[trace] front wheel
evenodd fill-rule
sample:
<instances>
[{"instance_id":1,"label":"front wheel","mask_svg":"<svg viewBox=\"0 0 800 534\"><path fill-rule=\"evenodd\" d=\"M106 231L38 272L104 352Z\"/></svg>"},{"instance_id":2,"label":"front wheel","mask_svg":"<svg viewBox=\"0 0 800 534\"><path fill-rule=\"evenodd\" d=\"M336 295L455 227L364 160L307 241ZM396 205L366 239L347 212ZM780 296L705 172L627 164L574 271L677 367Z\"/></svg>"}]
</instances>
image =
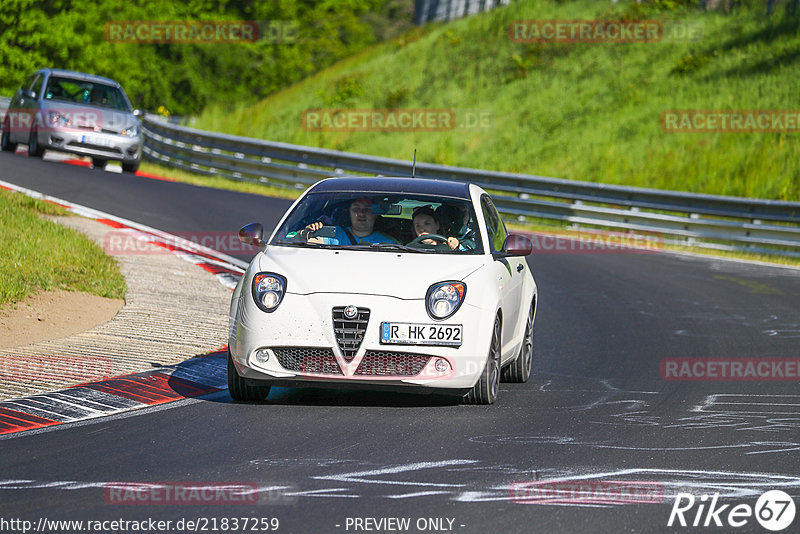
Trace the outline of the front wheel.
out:
<instances>
[{"instance_id":1,"label":"front wheel","mask_svg":"<svg viewBox=\"0 0 800 534\"><path fill-rule=\"evenodd\" d=\"M136 160L138 161L127 162L123 161L121 165L124 172L135 173L138 169L140 164L140 160Z\"/></svg>"},{"instance_id":2,"label":"front wheel","mask_svg":"<svg viewBox=\"0 0 800 534\"><path fill-rule=\"evenodd\" d=\"M485 367L478 381L473 387L471 391L465 395L464 400L465 404L481 404L486 405L494 403L498 394L500 378L500 359L501 327L500 316L495 318L490 348Z\"/></svg>"},{"instance_id":3,"label":"front wheel","mask_svg":"<svg viewBox=\"0 0 800 534\"><path fill-rule=\"evenodd\" d=\"M2 135L0 135L0 150L7 152L13 152L16 150L17 144L10 141L10 131L9 133L10 125L7 118L3 125L2 130Z\"/></svg>"},{"instance_id":4,"label":"front wheel","mask_svg":"<svg viewBox=\"0 0 800 534\"><path fill-rule=\"evenodd\" d=\"M28 155L31 157L42 157L44 151L39 143L38 136L38 132L32 129L29 135L28 148Z\"/></svg>"},{"instance_id":5,"label":"front wheel","mask_svg":"<svg viewBox=\"0 0 800 534\"><path fill-rule=\"evenodd\" d=\"M228 350L227 367L227 378L229 393L234 400L241 401L263 401L269 394L271 386L265 385L253 386L249 384L238 374L229 351Z\"/></svg>"},{"instance_id":6,"label":"front wheel","mask_svg":"<svg viewBox=\"0 0 800 534\"><path fill-rule=\"evenodd\" d=\"M527 320L523 342L517 357L513 362L503 369L502 379L506 382L517 383L523 383L527 382L531 374L533 351L533 333L534 305L531 304Z\"/></svg>"}]
</instances>

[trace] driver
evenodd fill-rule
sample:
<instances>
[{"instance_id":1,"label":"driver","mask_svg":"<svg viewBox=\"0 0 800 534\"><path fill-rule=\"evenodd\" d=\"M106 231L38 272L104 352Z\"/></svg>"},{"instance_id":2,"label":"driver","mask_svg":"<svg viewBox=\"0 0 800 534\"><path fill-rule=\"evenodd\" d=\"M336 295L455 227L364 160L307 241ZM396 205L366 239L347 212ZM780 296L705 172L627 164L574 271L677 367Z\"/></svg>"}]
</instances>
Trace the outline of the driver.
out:
<instances>
[{"instance_id":1,"label":"driver","mask_svg":"<svg viewBox=\"0 0 800 534\"><path fill-rule=\"evenodd\" d=\"M430 205L427 205L416 208L413 212L412 223L414 231L417 237L424 235L435 234L440 234L441 228L441 224L437 215ZM451 250L455 250L459 245L459 240L454 237L447 237L447 244ZM438 244L432 239L427 239L421 242L425 244L432 245Z\"/></svg>"},{"instance_id":2,"label":"driver","mask_svg":"<svg viewBox=\"0 0 800 534\"><path fill-rule=\"evenodd\" d=\"M307 242L338 245L348 245L364 243L399 243L395 239L381 232L373 230L378 215L372 209L372 200L368 198L359 198L352 201L349 207L350 226L346 228L336 226L336 237L310 237ZM323 227L323 222L314 222L304 227L307 232L314 232Z\"/></svg>"}]
</instances>

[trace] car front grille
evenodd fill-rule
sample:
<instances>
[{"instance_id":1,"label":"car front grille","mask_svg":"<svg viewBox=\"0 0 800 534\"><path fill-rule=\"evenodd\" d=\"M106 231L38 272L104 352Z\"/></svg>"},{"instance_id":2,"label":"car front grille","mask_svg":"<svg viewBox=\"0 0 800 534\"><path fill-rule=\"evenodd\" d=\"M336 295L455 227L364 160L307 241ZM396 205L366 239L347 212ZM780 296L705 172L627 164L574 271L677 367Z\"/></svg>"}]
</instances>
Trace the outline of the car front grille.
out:
<instances>
[{"instance_id":1,"label":"car front grille","mask_svg":"<svg viewBox=\"0 0 800 534\"><path fill-rule=\"evenodd\" d=\"M354 374L358 375L381 376L416 376L421 372L431 357L427 355L414 354L401 352L373 351L368 350Z\"/></svg>"},{"instance_id":2,"label":"car front grille","mask_svg":"<svg viewBox=\"0 0 800 534\"><path fill-rule=\"evenodd\" d=\"M280 347L272 349L281 366L286 370L310 374L342 375L343 373L337 362L332 349L328 348L302 347Z\"/></svg>"},{"instance_id":3,"label":"car front grille","mask_svg":"<svg viewBox=\"0 0 800 534\"><path fill-rule=\"evenodd\" d=\"M98 145L87 143L75 141L71 141L67 145L84 148L88 148L109 153L122 155L122 151L118 147L114 147Z\"/></svg>"},{"instance_id":4,"label":"car front grille","mask_svg":"<svg viewBox=\"0 0 800 534\"><path fill-rule=\"evenodd\" d=\"M357 316L352 319L347 319L344 315L345 306L341 306L332 308L332 314L334 331L337 343L346 361L351 362L362 343L369 319L370 315L370 310L366 308L359 308Z\"/></svg>"}]
</instances>

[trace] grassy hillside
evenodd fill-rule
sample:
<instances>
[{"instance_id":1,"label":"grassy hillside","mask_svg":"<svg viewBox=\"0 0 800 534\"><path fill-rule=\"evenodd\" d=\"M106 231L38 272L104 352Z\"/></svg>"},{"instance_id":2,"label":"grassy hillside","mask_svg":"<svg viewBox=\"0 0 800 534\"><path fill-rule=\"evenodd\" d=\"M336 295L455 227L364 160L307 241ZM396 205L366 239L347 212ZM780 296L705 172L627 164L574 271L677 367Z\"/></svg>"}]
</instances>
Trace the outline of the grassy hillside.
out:
<instances>
[{"instance_id":1,"label":"grassy hillside","mask_svg":"<svg viewBox=\"0 0 800 534\"><path fill-rule=\"evenodd\" d=\"M637 5L627 2L530 0L444 25L430 25L389 42L374 46L256 104L211 105L192 125L200 128L274 140L405 159L409 160L415 147L421 161L602 182L730 195L800 200L800 133L666 133L659 124L662 111L678 109L800 109L798 94L800 75L800 43L797 20L781 10L768 19L761 4L730 13L701 11L691 6L674 7L675 1ZM508 24L519 19L605 19L622 17L692 23L703 36L698 40L668 39L653 43L516 43L508 38ZM477 116L488 118L483 125L433 132L313 132L302 128L303 111L322 108L376 109L395 108L453 109L458 123Z\"/></svg>"}]
</instances>

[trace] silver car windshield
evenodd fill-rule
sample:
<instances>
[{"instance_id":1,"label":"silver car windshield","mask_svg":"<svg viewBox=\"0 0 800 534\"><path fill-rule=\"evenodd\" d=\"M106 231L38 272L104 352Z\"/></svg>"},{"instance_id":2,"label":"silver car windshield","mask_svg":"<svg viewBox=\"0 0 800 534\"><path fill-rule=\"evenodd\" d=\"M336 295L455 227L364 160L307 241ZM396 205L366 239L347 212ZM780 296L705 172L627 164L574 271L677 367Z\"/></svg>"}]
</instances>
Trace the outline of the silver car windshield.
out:
<instances>
[{"instance_id":1,"label":"silver car windshield","mask_svg":"<svg viewBox=\"0 0 800 534\"><path fill-rule=\"evenodd\" d=\"M88 81L64 77L50 76L44 92L44 100L50 100L91 105L103 107L126 112L131 112L131 108L122 91L116 87L104 84Z\"/></svg>"},{"instance_id":2,"label":"silver car windshield","mask_svg":"<svg viewBox=\"0 0 800 534\"><path fill-rule=\"evenodd\" d=\"M391 252L419 252L439 254L483 254L483 247L473 208L468 200L420 195L348 192L344 193L310 193L297 205L274 235L270 245L293 246L312 246L361 250L383 250Z\"/></svg>"}]
</instances>

